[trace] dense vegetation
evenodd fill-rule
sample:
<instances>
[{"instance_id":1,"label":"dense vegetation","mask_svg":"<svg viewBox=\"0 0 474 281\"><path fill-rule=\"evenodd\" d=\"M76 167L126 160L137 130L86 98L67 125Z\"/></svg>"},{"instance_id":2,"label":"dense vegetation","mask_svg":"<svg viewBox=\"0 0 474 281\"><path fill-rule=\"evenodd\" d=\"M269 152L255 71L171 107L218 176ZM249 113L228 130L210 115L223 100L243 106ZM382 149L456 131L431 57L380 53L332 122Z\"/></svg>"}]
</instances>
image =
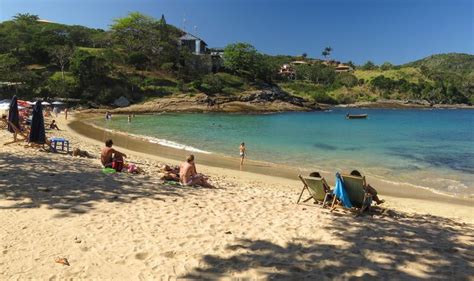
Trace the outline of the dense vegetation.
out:
<instances>
[{"instance_id":1,"label":"dense vegetation","mask_svg":"<svg viewBox=\"0 0 474 281\"><path fill-rule=\"evenodd\" d=\"M392 99L423 99L433 103L474 103L474 56L463 54L437 55L402 66L385 63L380 66L368 62L352 73L336 73L333 67L324 65L321 61L310 65L301 65L296 68L297 73L295 82L278 76L279 66L295 60L310 60L304 53L301 57L283 56L271 56L260 53L250 44L242 43L231 44L226 47L222 58L209 55L194 55L186 48L179 48L179 38L184 32L166 23L165 18L157 19L137 13L131 13L126 17L114 20L108 31L81 26L52 23L38 21L38 15L18 14L11 21L0 22L0 98L9 98L14 92L23 98L50 97L75 98L93 105L109 104L122 95L134 102L176 94L193 95L200 92L210 95L235 95L247 90L277 85L291 93L326 103L349 103L357 101L374 101L381 98ZM331 55L332 47L326 47L321 54L326 58Z\"/></svg>"},{"instance_id":2,"label":"dense vegetation","mask_svg":"<svg viewBox=\"0 0 474 281\"><path fill-rule=\"evenodd\" d=\"M281 87L295 94L312 97L321 102L336 103L351 103L359 101L374 101L382 99L411 100L424 100L431 103L446 104L456 104L461 103L474 104L474 55L458 54L448 54L436 55L414 62L405 65L397 66L387 63L378 66L370 61L359 67L352 73L332 73L325 65L304 66L303 75L297 75L297 80L293 82L280 83Z\"/></svg>"}]
</instances>

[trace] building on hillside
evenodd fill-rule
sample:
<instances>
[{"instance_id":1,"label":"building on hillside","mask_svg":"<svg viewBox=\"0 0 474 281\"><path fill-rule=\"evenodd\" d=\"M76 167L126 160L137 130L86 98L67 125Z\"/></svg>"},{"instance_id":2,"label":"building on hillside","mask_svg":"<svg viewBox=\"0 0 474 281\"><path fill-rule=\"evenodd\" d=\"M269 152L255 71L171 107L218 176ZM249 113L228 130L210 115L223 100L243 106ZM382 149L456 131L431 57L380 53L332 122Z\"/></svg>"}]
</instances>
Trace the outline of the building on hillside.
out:
<instances>
[{"instance_id":1,"label":"building on hillside","mask_svg":"<svg viewBox=\"0 0 474 281\"><path fill-rule=\"evenodd\" d=\"M352 72L353 70L353 68L347 65L341 64L340 64L334 68L336 70L334 71L338 73L345 72Z\"/></svg>"},{"instance_id":2,"label":"building on hillside","mask_svg":"<svg viewBox=\"0 0 474 281\"><path fill-rule=\"evenodd\" d=\"M186 32L184 32L184 35L180 37L180 46L187 48L194 54L199 55L204 54L208 54L207 42L196 36Z\"/></svg>"},{"instance_id":3,"label":"building on hillside","mask_svg":"<svg viewBox=\"0 0 474 281\"><path fill-rule=\"evenodd\" d=\"M224 53L224 48L218 47L214 47L212 48L208 48L208 50L211 55L211 56L220 57L222 58Z\"/></svg>"}]
</instances>

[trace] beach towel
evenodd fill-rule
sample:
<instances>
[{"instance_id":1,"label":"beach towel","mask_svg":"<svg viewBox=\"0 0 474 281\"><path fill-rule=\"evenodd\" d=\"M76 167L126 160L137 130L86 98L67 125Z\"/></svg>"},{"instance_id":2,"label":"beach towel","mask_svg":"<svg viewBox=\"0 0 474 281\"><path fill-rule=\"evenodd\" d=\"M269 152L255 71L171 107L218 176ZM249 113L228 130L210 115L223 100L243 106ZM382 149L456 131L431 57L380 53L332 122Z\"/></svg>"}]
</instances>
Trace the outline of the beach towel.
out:
<instances>
[{"instance_id":1,"label":"beach towel","mask_svg":"<svg viewBox=\"0 0 474 281\"><path fill-rule=\"evenodd\" d=\"M103 168L102 171L103 173L107 175L108 174L112 174L116 173L116 170L115 169L106 167L107 168Z\"/></svg>"},{"instance_id":2,"label":"beach towel","mask_svg":"<svg viewBox=\"0 0 474 281\"><path fill-rule=\"evenodd\" d=\"M335 187L333 191L333 194L343 203L344 207L348 208L352 208L353 207L348 195L344 187L344 183L339 173L336 173L336 182Z\"/></svg>"}]
</instances>

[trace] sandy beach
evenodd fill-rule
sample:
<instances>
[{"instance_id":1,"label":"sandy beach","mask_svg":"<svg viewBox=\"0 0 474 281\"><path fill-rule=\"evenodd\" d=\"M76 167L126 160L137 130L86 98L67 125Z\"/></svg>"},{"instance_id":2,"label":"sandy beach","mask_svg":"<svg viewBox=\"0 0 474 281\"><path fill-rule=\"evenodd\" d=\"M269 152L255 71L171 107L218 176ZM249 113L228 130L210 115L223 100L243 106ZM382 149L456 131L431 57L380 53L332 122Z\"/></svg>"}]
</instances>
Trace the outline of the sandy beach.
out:
<instances>
[{"instance_id":1,"label":"sandy beach","mask_svg":"<svg viewBox=\"0 0 474 281\"><path fill-rule=\"evenodd\" d=\"M339 208L332 212L313 204L295 204L302 186L296 176L307 171L286 169L270 164L250 161L244 172L239 170L234 159L196 153L198 170L209 176L216 189L184 187L166 184L157 177L160 164L178 164L187 152L145 143L112 133L92 129L61 116L57 119L61 131L47 131L48 135L66 137L73 147L88 151L95 158L87 159L46 152L17 143L0 147L0 280L36 279L41 280L105 280L247 279L342 280L355 278L410 280L425 279L474 280L474 213L473 200L444 196L408 186L400 186L369 178L368 182L376 186L386 203L369 214L358 217ZM113 137L117 149L126 153L130 162L135 163L146 171L142 175L120 174L106 175L102 173L98 156L105 137ZM12 135L2 129L0 136L2 144L12 139ZM57 257L67 259L71 265L67 266L54 262ZM334 175L324 174L332 185Z\"/></svg>"}]
</instances>

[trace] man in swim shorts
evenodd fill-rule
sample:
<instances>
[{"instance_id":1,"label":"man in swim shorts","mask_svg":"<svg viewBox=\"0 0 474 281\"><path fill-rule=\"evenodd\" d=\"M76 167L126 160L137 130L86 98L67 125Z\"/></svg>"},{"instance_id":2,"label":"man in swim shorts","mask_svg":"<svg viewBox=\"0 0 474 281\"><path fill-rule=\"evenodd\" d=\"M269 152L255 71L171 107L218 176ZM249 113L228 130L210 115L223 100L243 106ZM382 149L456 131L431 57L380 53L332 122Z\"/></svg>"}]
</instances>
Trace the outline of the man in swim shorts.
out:
<instances>
[{"instance_id":1,"label":"man in swim shorts","mask_svg":"<svg viewBox=\"0 0 474 281\"><path fill-rule=\"evenodd\" d=\"M195 185L199 185L205 187L214 187L208 183L206 178L202 175L197 173L195 164L194 159L194 155L189 155L186 160L185 162L180 165L179 175L181 184L186 186Z\"/></svg>"}]
</instances>

